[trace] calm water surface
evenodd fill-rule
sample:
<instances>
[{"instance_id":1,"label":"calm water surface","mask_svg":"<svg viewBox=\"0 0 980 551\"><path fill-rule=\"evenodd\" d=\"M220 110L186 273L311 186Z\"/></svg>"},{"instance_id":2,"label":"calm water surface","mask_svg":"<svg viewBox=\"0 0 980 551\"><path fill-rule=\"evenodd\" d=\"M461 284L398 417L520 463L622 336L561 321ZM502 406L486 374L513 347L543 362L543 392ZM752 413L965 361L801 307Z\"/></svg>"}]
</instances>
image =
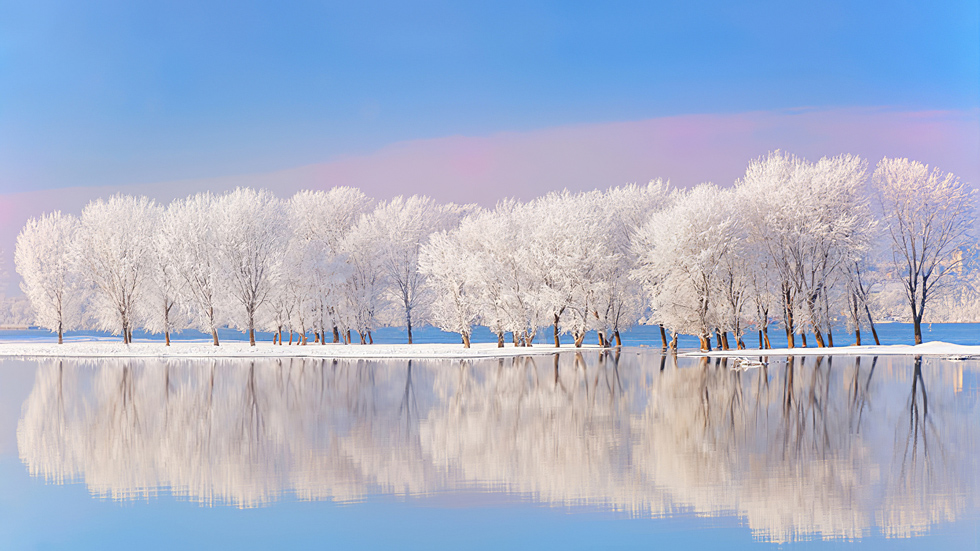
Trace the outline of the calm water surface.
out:
<instances>
[{"instance_id":1,"label":"calm water surface","mask_svg":"<svg viewBox=\"0 0 980 551\"><path fill-rule=\"evenodd\" d=\"M725 362L666 357L640 349L625 349L620 355L597 353L475 361L186 360L4 361L0 364L0 548L487 548L667 548L841 547L978 549L980 470L980 363L894 357L772 358L768 367L737 371Z\"/></svg>"}]
</instances>

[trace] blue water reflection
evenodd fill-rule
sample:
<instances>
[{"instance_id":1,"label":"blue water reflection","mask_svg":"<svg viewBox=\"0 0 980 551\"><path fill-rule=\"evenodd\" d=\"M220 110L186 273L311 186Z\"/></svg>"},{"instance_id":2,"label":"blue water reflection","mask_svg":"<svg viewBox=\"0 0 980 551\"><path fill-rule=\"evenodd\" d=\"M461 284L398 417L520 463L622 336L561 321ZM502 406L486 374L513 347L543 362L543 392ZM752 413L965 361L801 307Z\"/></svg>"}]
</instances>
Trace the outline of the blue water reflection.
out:
<instances>
[{"instance_id":1,"label":"blue water reflection","mask_svg":"<svg viewBox=\"0 0 980 551\"><path fill-rule=\"evenodd\" d=\"M923 342L940 341L965 345L980 345L980 323L933 323L923 325ZM877 323L876 329L881 345L914 344L912 323ZM639 346L660 348L662 340L658 326L637 325L623 331L622 338L624 346ZM24 330L0 330L0 342L25 341L57 342L57 335L50 331L36 328ZM435 343L460 343L459 334L447 332L431 326L413 329L413 339L416 344ZM373 341L380 344L407 343L406 329L399 327L380 327L373 332ZM65 341L82 341L103 340L118 342L121 338L102 331L82 330L66 332ZM211 342L211 335L194 330L185 330L172 335L172 340ZM484 326L474 326L471 340L475 343L497 343L497 336ZM247 333L222 327L218 331L220 342L248 341ZM776 323L768 329L772 348L784 348L787 343L785 333ZM835 346L847 346L855 343L855 335L847 333L842 327L835 327L833 335ZM700 346L697 338L691 335L679 335L679 349L696 349ZM133 337L137 341L153 341L162 342L162 336L136 330ZM553 344L553 336L548 330L538 331L535 342L543 344ZM759 340L756 332L750 331L743 338L749 349L758 348ZM871 345L875 342L870 332L864 329L862 336L862 345ZM273 338L272 332L256 332L258 341L271 342ZM598 344L598 339L596 331L590 331L585 338L585 343ZM567 334L562 337L564 344L571 345L571 338ZM310 333L308 345L313 345L314 336ZM504 340L511 342L509 332ZM671 336L668 331L665 336L670 340ZM810 347L814 343L811 334Z\"/></svg>"},{"instance_id":2,"label":"blue water reflection","mask_svg":"<svg viewBox=\"0 0 980 551\"><path fill-rule=\"evenodd\" d=\"M593 353L471 361L190 360L46 360L39 363L6 361L0 369L0 395L23 405L0 425L0 468L2 532L19 544L61 543L133 542L158 531L159 543L203 545L201 537L253 547L276 544L276 534L302 547L329 538L359 546L479 547L489 543L536 548L663 544L751 546L758 542L820 541L933 546L938 540L976 546L979 446L978 364L926 358L771 358L768 367L739 371L723 360L666 357L634 348L618 353ZM210 526L210 535L183 540L154 522L163 518L194 533Z\"/></svg>"}]
</instances>

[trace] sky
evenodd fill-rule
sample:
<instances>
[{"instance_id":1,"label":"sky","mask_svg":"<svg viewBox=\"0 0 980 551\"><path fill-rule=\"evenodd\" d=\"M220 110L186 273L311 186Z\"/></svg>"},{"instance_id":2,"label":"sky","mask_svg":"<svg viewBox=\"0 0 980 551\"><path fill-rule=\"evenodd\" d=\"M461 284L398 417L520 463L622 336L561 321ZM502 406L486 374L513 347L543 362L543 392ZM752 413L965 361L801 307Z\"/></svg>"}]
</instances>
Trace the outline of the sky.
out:
<instances>
[{"instance_id":1,"label":"sky","mask_svg":"<svg viewBox=\"0 0 980 551\"><path fill-rule=\"evenodd\" d=\"M0 245L10 257L14 237L26 218L54 208L77 212L90 199L120 191L145 193L162 200L200 190L259 184L285 195L300 188L357 185L381 200L399 194L426 193L439 199L490 205L506 195L526 199L557 189L594 189L663 177L682 187L706 181L730 185L752 159L778 148L810 158L854 152L874 163L883 156L906 156L952 171L971 183L980 182L980 2L974 1L904 2L561 2L167 2L0 0Z\"/></svg>"}]
</instances>

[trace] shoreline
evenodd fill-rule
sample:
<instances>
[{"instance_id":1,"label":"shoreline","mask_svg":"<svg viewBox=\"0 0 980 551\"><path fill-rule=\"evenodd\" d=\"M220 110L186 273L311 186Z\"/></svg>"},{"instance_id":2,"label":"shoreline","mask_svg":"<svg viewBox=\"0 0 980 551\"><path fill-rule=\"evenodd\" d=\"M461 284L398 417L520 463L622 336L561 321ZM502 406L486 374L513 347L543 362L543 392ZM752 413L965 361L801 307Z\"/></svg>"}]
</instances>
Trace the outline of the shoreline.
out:
<instances>
[{"instance_id":1,"label":"shoreline","mask_svg":"<svg viewBox=\"0 0 980 551\"><path fill-rule=\"evenodd\" d=\"M980 345L961 345L937 341L931 341L918 345L873 345L829 347L819 348L815 347L799 348L724 350L686 352L678 354L687 357L704 357L717 358L783 356L936 356L943 357L948 356L960 358L975 358L980 359Z\"/></svg>"},{"instance_id":2,"label":"shoreline","mask_svg":"<svg viewBox=\"0 0 980 551\"><path fill-rule=\"evenodd\" d=\"M251 346L246 342L228 342L216 347L209 342L174 342L168 347L162 342L138 342L128 345L117 342L93 341L75 341L62 344L9 341L0 343L0 358L25 357L103 358L303 358L346 359L439 359L498 358L520 356L606 350L594 345L587 345L577 348L570 344L559 348L547 345L537 345L529 347L515 347L512 343L499 348L496 343L475 343L468 349L461 344L440 343L347 345L330 343L325 345L315 344L284 346L262 343Z\"/></svg>"},{"instance_id":3,"label":"shoreline","mask_svg":"<svg viewBox=\"0 0 980 551\"><path fill-rule=\"evenodd\" d=\"M81 340L59 344L47 342L14 341L0 342L0 358L29 357L96 358L300 358L345 359L440 359L499 358L519 356L536 356L575 352L613 351L617 348L602 348L597 345L583 345L580 349L568 344L558 348L541 344L529 347L517 347L509 343L500 349L496 343L475 343L468 349L457 343L383 344L315 344L283 346L262 342L253 347L246 342L237 341L227 342L217 347L206 341L175 341L168 347L162 342L137 342L129 345L101 340ZM806 356L914 356L947 357L959 359L980 359L980 345L959 345L935 340L919 345L881 345L826 347L726 350L703 352L694 350L680 351L676 354L681 357L740 358ZM652 346L627 346L620 348L660 354L662 349Z\"/></svg>"}]
</instances>

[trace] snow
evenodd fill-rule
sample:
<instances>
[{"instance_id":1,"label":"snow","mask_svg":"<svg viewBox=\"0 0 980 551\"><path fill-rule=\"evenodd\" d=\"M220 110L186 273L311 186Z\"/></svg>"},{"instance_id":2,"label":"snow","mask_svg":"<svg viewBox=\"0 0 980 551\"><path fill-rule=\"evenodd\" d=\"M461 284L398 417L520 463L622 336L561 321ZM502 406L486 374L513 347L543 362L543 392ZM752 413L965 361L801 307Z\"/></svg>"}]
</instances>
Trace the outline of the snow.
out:
<instances>
[{"instance_id":1,"label":"snow","mask_svg":"<svg viewBox=\"0 0 980 551\"><path fill-rule=\"evenodd\" d=\"M406 358L492 358L603 350L595 345L584 345L580 348L568 345L558 348L548 345L535 345L531 347L516 347L511 344L499 349L495 343L475 343L468 349L457 343L342 345L344 344L278 346L267 342L260 342L253 348L244 341L226 341L216 348L209 340L191 341L174 341L169 348L159 341L139 342L127 345L117 340L85 339L59 344L24 340L0 342L0 357L74 357L94 358L107 357L212 358L335 358L362 359ZM892 356L908 355L937 356L953 359L980 357L980 345L962 345L935 341L917 345L855 346L825 348L781 348L764 350L754 349L702 352L691 351L678 354L684 357L713 357L750 358L780 356ZM659 353L659 348L649 348L651 353Z\"/></svg>"},{"instance_id":2,"label":"snow","mask_svg":"<svg viewBox=\"0 0 980 551\"><path fill-rule=\"evenodd\" d=\"M805 348L783 348L762 350L758 349L732 350L718 350L710 352L689 352L681 355L692 357L744 357L777 356L879 356L887 355L892 356L898 355L947 356L952 358L971 357L980 357L980 346L972 345L961 345L937 341L915 345L849 346L842 347L822 348L811 347Z\"/></svg>"},{"instance_id":3,"label":"snow","mask_svg":"<svg viewBox=\"0 0 980 551\"><path fill-rule=\"evenodd\" d=\"M128 345L118 342L86 340L62 344L19 341L7 341L0 344L0 357L148 357L171 358L341 358L364 359L401 358L489 358L547 354L598 349L595 345L586 345L581 348L538 345L530 347L515 347L509 344L499 349L495 343L475 343L468 349L461 344L374 344L370 345L310 344L303 346L280 346L269 343L258 343L253 347L246 342L226 342L215 348L209 341L186 342L173 342L169 348L161 342L138 342Z\"/></svg>"}]
</instances>

